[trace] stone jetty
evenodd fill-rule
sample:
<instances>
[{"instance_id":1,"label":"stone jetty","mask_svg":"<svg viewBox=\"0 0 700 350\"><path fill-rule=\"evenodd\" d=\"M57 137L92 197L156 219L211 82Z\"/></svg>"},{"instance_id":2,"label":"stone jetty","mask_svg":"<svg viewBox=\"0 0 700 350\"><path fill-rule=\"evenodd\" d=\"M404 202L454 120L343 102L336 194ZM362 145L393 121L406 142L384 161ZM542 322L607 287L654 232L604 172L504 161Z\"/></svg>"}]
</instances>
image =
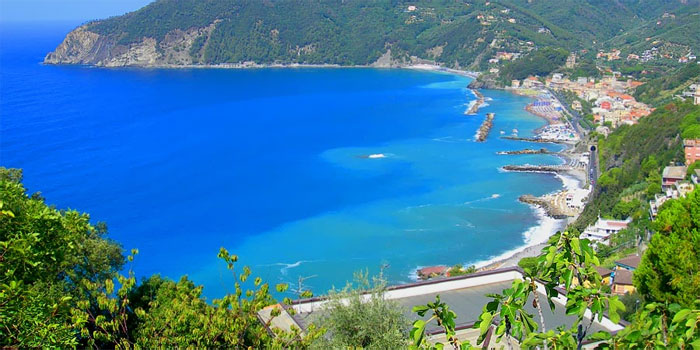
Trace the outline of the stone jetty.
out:
<instances>
[{"instance_id":1,"label":"stone jetty","mask_svg":"<svg viewBox=\"0 0 700 350\"><path fill-rule=\"evenodd\" d=\"M519 201L540 207L545 211L547 215L555 219L565 219L569 217L568 213L563 212L554 202L553 198L549 198L548 196L542 197L538 197L531 195L524 195L519 197Z\"/></svg>"},{"instance_id":2,"label":"stone jetty","mask_svg":"<svg viewBox=\"0 0 700 350\"><path fill-rule=\"evenodd\" d=\"M501 168L506 171L527 172L541 172L558 173L570 171L572 169L568 166L550 165L507 165Z\"/></svg>"},{"instance_id":3,"label":"stone jetty","mask_svg":"<svg viewBox=\"0 0 700 350\"><path fill-rule=\"evenodd\" d=\"M495 117L495 113L487 113L487 117L481 125L476 134L476 141L479 142L484 142L488 136L489 133L493 125L493 121Z\"/></svg>"},{"instance_id":4,"label":"stone jetty","mask_svg":"<svg viewBox=\"0 0 700 350\"><path fill-rule=\"evenodd\" d=\"M470 90L472 91L477 98L477 99L474 104L471 105L469 109L464 113L468 115L473 115L477 113L480 107L484 104L485 100L484 96L478 90L474 89Z\"/></svg>"}]
</instances>

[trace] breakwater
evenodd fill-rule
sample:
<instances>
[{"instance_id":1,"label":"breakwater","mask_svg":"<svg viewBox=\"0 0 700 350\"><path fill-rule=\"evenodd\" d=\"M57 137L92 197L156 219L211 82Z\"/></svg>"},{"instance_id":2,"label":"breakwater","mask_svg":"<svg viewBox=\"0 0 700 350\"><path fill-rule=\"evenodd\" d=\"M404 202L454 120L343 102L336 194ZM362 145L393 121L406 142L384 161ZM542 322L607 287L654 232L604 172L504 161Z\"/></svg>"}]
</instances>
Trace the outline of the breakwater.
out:
<instances>
[{"instance_id":1,"label":"breakwater","mask_svg":"<svg viewBox=\"0 0 700 350\"><path fill-rule=\"evenodd\" d=\"M465 114L469 115L473 115L477 113L479 109L485 102L485 97L477 90L476 89L472 89L473 94L477 97L477 100L471 105L467 111L465 111Z\"/></svg>"},{"instance_id":2,"label":"breakwater","mask_svg":"<svg viewBox=\"0 0 700 350\"><path fill-rule=\"evenodd\" d=\"M501 168L506 171L527 172L548 172L559 173L569 171L570 167L566 166L552 165L506 165Z\"/></svg>"},{"instance_id":3,"label":"breakwater","mask_svg":"<svg viewBox=\"0 0 700 350\"><path fill-rule=\"evenodd\" d=\"M540 148L542 149L528 149L512 151L503 151L497 152L497 154L502 155L511 155L532 154L550 154L554 153L544 148Z\"/></svg>"},{"instance_id":4,"label":"breakwater","mask_svg":"<svg viewBox=\"0 0 700 350\"><path fill-rule=\"evenodd\" d=\"M507 136L501 136L502 139L505 139L519 141L533 142L542 143L563 143L563 141L555 139L538 138L530 137Z\"/></svg>"},{"instance_id":5,"label":"breakwater","mask_svg":"<svg viewBox=\"0 0 700 350\"><path fill-rule=\"evenodd\" d=\"M495 113L487 113L487 117L481 125L476 134L476 138L477 142L484 142L488 136L493 125L493 121L495 117Z\"/></svg>"},{"instance_id":6,"label":"breakwater","mask_svg":"<svg viewBox=\"0 0 700 350\"><path fill-rule=\"evenodd\" d=\"M519 201L528 204L534 205L542 208L547 214L549 216L555 219L565 219L569 217L569 216L561 210L559 206L557 206L552 198L544 197L538 197L531 195L524 195L519 197Z\"/></svg>"}]
</instances>

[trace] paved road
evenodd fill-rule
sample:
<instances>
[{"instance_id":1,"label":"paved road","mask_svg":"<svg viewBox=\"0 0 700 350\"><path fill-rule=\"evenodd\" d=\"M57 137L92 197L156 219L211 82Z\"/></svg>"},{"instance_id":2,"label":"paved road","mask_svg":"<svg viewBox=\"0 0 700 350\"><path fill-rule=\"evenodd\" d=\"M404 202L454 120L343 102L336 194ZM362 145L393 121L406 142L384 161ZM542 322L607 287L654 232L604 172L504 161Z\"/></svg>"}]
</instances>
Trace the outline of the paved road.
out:
<instances>
[{"instance_id":1,"label":"paved road","mask_svg":"<svg viewBox=\"0 0 700 350\"><path fill-rule=\"evenodd\" d=\"M599 173L598 164L598 152L597 147L595 151L590 151L588 173L589 182L593 185L595 185L598 177L598 171Z\"/></svg>"},{"instance_id":2,"label":"paved road","mask_svg":"<svg viewBox=\"0 0 700 350\"><path fill-rule=\"evenodd\" d=\"M563 95L551 89L546 90L553 96L558 99L564 110L569 113L572 117L571 123L581 139L583 139L590 130L586 128L583 128L580 124L582 117L577 111L570 109L570 106L562 101L566 101Z\"/></svg>"}]
</instances>

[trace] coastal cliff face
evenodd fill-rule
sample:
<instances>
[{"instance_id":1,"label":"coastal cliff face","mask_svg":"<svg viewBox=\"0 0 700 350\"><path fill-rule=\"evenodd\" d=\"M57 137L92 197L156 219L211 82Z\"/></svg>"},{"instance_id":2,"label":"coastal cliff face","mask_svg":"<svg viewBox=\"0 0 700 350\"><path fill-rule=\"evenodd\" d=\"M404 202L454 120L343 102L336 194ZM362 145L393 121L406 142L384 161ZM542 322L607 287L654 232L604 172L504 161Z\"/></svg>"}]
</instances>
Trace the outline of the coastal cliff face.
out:
<instances>
[{"instance_id":1,"label":"coastal cliff face","mask_svg":"<svg viewBox=\"0 0 700 350\"><path fill-rule=\"evenodd\" d=\"M232 0L156 0L141 9L119 16L91 22L72 31L58 47L44 58L46 64L82 64L111 67L130 66L171 66L212 65L230 67L252 67L267 65L395 66L425 61L451 68L466 70L483 70L498 52L526 53L533 49L554 47L563 50L586 48L594 41L607 42L619 36L626 43L625 29L643 28L633 36L652 38L686 47L685 51L698 51L696 41L680 40L669 31L667 39L656 34L657 18L670 11L688 14L676 19L683 28L696 28L697 0L688 0L686 4L664 0L644 0L657 4L641 8L632 1L602 2L598 0L569 1L562 4L562 10L552 11L549 2L505 0L497 2L428 2L419 6L400 1ZM475 83L491 87L486 80ZM576 16L562 15L574 11ZM627 44L615 46L625 50Z\"/></svg>"},{"instance_id":2,"label":"coastal cliff face","mask_svg":"<svg viewBox=\"0 0 700 350\"><path fill-rule=\"evenodd\" d=\"M202 48L192 49L198 39L206 42L216 23L212 23L210 26L202 28L192 28L186 31L176 29L166 34L163 40L159 42L154 38L144 37L139 41L127 44L120 44L117 37L98 34L90 30L87 25L79 27L68 34L64 40L54 51L47 54L44 60L44 64L77 64L107 67L188 65L196 64L195 58L202 55Z\"/></svg>"},{"instance_id":3,"label":"coastal cliff face","mask_svg":"<svg viewBox=\"0 0 700 350\"><path fill-rule=\"evenodd\" d=\"M104 58L109 50L108 47L113 46L107 39L93 32L88 31L86 26L82 26L69 33L61 44L54 51L49 53L45 58L44 63L51 64L96 64Z\"/></svg>"}]
</instances>

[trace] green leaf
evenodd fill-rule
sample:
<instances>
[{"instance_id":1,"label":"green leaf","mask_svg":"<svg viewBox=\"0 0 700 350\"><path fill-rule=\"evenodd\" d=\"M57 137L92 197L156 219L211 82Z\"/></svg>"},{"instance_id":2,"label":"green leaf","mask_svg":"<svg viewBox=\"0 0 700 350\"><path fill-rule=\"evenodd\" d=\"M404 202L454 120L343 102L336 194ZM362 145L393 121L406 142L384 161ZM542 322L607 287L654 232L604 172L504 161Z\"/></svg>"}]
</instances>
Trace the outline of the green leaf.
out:
<instances>
[{"instance_id":1,"label":"green leaf","mask_svg":"<svg viewBox=\"0 0 700 350\"><path fill-rule=\"evenodd\" d=\"M426 323L424 320L416 320L413 324L413 328L411 331L411 336L414 341L414 344L418 345L421 344L424 334Z\"/></svg>"},{"instance_id":2,"label":"green leaf","mask_svg":"<svg viewBox=\"0 0 700 350\"><path fill-rule=\"evenodd\" d=\"M482 335L484 335L488 330L490 326L493 319L493 314L486 312L484 312L480 317L481 321L479 325L480 333Z\"/></svg>"},{"instance_id":3,"label":"green leaf","mask_svg":"<svg viewBox=\"0 0 700 350\"><path fill-rule=\"evenodd\" d=\"M619 323L620 319L620 316L618 312L618 309L624 310L625 309L624 304L617 299L617 297L613 297L609 299L609 312L608 312L610 320L615 323Z\"/></svg>"},{"instance_id":4,"label":"green leaf","mask_svg":"<svg viewBox=\"0 0 700 350\"><path fill-rule=\"evenodd\" d=\"M687 309L682 309L684 310L680 310L673 318L672 323L678 323L686 318L687 315L690 314L691 310Z\"/></svg>"},{"instance_id":5,"label":"green leaf","mask_svg":"<svg viewBox=\"0 0 700 350\"><path fill-rule=\"evenodd\" d=\"M412 312L416 313L420 316L424 316L429 309L430 308L426 305L417 305L412 308Z\"/></svg>"},{"instance_id":6,"label":"green leaf","mask_svg":"<svg viewBox=\"0 0 700 350\"><path fill-rule=\"evenodd\" d=\"M573 270L569 269L566 269L562 275L565 281L565 287L568 291L572 282L573 276Z\"/></svg>"},{"instance_id":7,"label":"green leaf","mask_svg":"<svg viewBox=\"0 0 700 350\"><path fill-rule=\"evenodd\" d=\"M582 255L582 253L580 243L578 238L573 238L571 241L571 245L574 252L578 255Z\"/></svg>"}]
</instances>

